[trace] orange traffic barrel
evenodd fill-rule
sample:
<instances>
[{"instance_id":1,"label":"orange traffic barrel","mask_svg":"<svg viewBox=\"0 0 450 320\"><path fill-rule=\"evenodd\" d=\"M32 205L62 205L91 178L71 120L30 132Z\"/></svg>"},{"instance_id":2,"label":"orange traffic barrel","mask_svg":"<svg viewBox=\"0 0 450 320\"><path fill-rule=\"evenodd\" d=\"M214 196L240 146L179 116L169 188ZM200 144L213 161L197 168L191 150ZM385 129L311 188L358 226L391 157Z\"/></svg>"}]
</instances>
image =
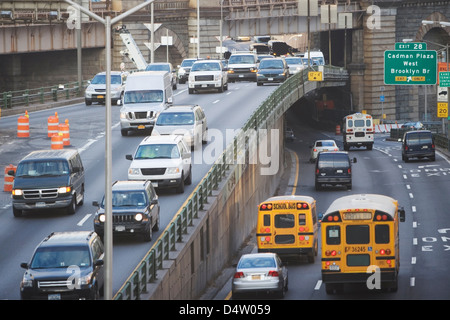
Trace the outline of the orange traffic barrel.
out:
<instances>
[{"instance_id":1,"label":"orange traffic barrel","mask_svg":"<svg viewBox=\"0 0 450 320\"><path fill-rule=\"evenodd\" d=\"M29 137L29 118L27 113L26 115L20 116L18 119L17 136L20 137Z\"/></svg>"},{"instance_id":2,"label":"orange traffic barrel","mask_svg":"<svg viewBox=\"0 0 450 320\"><path fill-rule=\"evenodd\" d=\"M63 135L60 133L56 134L54 134L51 138L51 149L63 149Z\"/></svg>"},{"instance_id":3,"label":"orange traffic barrel","mask_svg":"<svg viewBox=\"0 0 450 320\"><path fill-rule=\"evenodd\" d=\"M336 135L340 135L341 134L341 130L340 125L336 125L335 133Z\"/></svg>"},{"instance_id":4,"label":"orange traffic barrel","mask_svg":"<svg viewBox=\"0 0 450 320\"><path fill-rule=\"evenodd\" d=\"M62 134L63 140L63 145L65 146L69 146L70 144L70 135L68 122L66 119L66 123L59 124L58 128L59 132L59 134Z\"/></svg>"},{"instance_id":5,"label":"orange traffic barrel","mask_svg":"<svg viewBox=\"0 0 450 320\"><path fill-rule=\"evenodd\" d=\"M54 116L49 116L48 121L48 137L52 137L53 135L58 133L59 118L57 114L57 112L56 111Z\"/></svg>"},{"instance_id":6,"label":"orange traffic barrel","mask_svg":"<svg viewBox=\"0 0 450 320\"><path fill-rule=\"evenodd\" d=\"M7 166L6 165L5 170L4 187L4 191L6 191L11 192L13 188L14 176L7 173L12 170L12 171L16 172L16 166L15 166L11 164Z\"/></svg>"}]
</instances>

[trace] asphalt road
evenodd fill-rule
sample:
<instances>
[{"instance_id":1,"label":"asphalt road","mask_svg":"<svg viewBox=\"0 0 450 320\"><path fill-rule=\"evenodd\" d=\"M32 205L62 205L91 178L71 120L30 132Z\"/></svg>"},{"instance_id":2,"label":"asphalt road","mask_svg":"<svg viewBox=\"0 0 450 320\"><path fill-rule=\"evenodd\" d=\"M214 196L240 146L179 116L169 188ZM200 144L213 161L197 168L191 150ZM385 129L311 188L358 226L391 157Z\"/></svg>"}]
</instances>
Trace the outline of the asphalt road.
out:
<instances>
[{"instance_id":1,"label":"asphalt road","mask_svg":"<svg viewBox=\"0 0 450 320\"><path fill-rule=\"evenodd\" d=\"M312 128L297 115L289 112L288 123L294 130L296 138L294 142L287 143L286 147L291 151L287 160L291 171L284 177L279 194L292 194L313 196L317 201L317 213L324 212L334 199L342 196L359 193L377 193L395 197L406 210L406 221L400 224L400 260L399 287L397 292L378 292L359 286L346 286L344 293L337 295L327 295L321 279L321 258L320 249L315 263L288 261L289 279L289 290L283 300L327 300L331 299L366 300L372 299L417 300L445 300L450 298L450 278L447 267L450 263L450 222L448 218L450 202L449 196L450 184L450 158L441 152L437 153L435 162L424 160L404 163L401 158L401 144L396 141L389 141L387 134L376 134L374 149L370 151L353 148L349 151L350 157L357 157L357 163L352 165L353 179L352 191L339 187L330 187L317 192L314 187L314 164L309 163L310 146L317 139L335 139L342 150L342 137L332 132L319 131ZM231 278L235 270L230 266L224 270L217 283L207 290L202 299L230 300ZM248 245L243 249L243 253L257 252L254 236L249 238ZM247 298L263 299L266 303L275 298L260 296ZM283 303L278 302L276 306L283 309ZM290 308L295 307L291 304L285 305ZM298 178L296 185L294 177Z\"/></svg>"},{"instance_id":2,"label":"asphalt road","mask_svg":"<svg viewBox=\"0 0 450 320\"><path fill-rule=\"evenodd\" d=\"M68 118L70 128L70 140L71 146L79 149L86 172L86 192L84 205L78 208L76 214L71 216L56 212L44 212L27 215L21 218L13 218L9 192L0 192L0 299L20 299L19 286L24 270L20 268L20 262L28 262L37 244L50 233L56 231L93 230L93 215L96 209L91 202L95 200L101 200L105 187L104 169L105 161L105 105L94 105L88 107L81 103L57 108L29 113L30 131L30 138L16 138L17 116L1 117L0 122L0 164L2 168L10 164L17 165L21 158L33 150L51 148L51 142L47 135L47 118L57 112L61 122ZM214 159L219 156L235 130L240 128L260 104L277 86L257 87L254 82L229 83L229 90L222 93L210 92L188 95L187 85L179 85L175 93L174 104L198 104L204 108L208 122L210 142L193 152L193 184L185 187L185 192L181 195L169 190L159 190L161 210L161 231L154 233L156 239L191 192L208 171ZM121 238L114 238L113 265L113 294L118 290L153 244L144 242L137 238ZM146 134L132 134L126 137L121 137L119 119L120 106L112 106L112 170L113 180L126 180L129 161L125 159L125 154L132 154ZM5 179L2 171L0 178Z\"/></svg>"}]
</instances>

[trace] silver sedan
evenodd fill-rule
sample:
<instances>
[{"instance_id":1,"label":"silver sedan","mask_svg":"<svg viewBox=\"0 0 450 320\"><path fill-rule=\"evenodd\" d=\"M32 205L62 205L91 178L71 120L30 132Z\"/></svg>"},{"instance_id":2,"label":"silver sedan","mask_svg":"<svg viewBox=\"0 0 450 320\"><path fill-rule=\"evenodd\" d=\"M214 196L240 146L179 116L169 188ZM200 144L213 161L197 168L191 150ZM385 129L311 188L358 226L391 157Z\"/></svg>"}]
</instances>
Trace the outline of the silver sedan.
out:
<instances>
[{"instance_id":1,"label":"silver sedan","mask_svg":"<svg viewBox=\"0 0 450 320\"><path fill-rule=\"evenodd\" d=\"M288 271L277 254L273 253L256 253L252 254L246 254L241 257L237 265L235 274L232 281L232 296L234 300L238 296L248 293L276 293L280 298L284 297L285 293L288 289Z\"/></svg>"}]
</instances>

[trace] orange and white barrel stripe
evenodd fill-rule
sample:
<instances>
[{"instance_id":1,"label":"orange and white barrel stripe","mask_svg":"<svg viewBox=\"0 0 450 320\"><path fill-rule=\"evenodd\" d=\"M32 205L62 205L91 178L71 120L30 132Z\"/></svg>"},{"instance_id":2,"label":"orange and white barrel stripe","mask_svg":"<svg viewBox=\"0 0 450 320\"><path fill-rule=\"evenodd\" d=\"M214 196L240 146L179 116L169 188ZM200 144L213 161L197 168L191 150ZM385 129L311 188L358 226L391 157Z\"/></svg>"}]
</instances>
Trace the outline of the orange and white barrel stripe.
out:
<instances>
[{"instance_id":1,"label":"orange and white barrel stripe","mask_svg":"<svg viewBox=\"0 0 450 320\"><path fill-rule=\"evenodd\" d=\"M69 146L70 144L70 135L68 122L66 119L66 123L59 124L58 129L60 134L62 134L63 138L63 145L65 146Z\"/></svg>"},{"instance_id":2,"label":"orange and white barrel stripe","mask_svg":"<svg viewBox=\"0 0 450 320\"><path fill-rule=\"evenodd\" d=\"M57 113L56 111L54 116L49 116L48 121L48 137L52 137L54 134L58 134L59 118Z\"/></svg>"},{"instance_id":3,"label":"orange and white barrel stripe","mask_svg":"<svg viewBox=\"0 0 450 320\"><path fill-rule=\"evenodd\" d=\"M28 137L30 136L29 127L29 117L27 111L25 115L19 116L18 121L17 132L17 136L20 137Z\"/></svg>"},{"instance_id":4,"label":"orange and white barrel stripe","mask_svg":"<svg viewBox=\"0 0 450 320\"><path fill-rule=\"evenodd\" d=\"M5 167L4 190L4 191L11 192L13 188L14 176L7 173L12 170L12 171L16 172L16 166L15 166L11 164Z\"/></svg>"},{"instance_id":5,"label":"orange and white barrel stripe","mask_svg":"<svg viewBox=\"0 0 450 320\"><path fill-rule=\"evenodd\" d=\"M60 133L56 134L54 134L51 138L51 149L63 149L63 135Z\"/></svg>"}]
</instances>

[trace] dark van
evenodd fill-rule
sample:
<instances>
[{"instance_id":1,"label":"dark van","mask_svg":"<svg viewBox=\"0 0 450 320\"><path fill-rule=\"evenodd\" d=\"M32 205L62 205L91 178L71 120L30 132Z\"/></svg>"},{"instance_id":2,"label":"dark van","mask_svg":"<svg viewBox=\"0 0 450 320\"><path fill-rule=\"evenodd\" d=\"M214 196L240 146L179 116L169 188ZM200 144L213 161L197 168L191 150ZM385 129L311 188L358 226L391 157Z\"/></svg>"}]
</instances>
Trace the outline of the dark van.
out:
<instances>
[{"instance_id":1,"label":"dark van","mask_svg":"<svg viewBox=\"0 0 450 320\"><path fill-rule=\"evenodd\" d=\"M73 149L66 149L64 150L43 150L31 152L19 162L16 172L10 171L7 173L14 176L14 180L12 194L12 201L13 213L16 218L22 216L24 210L28 210L57 209L62 208L69 214L75 214L76 206L83 204L85 189L85 173L81 158L77 150Z\"/></svg>"},{"instance_id":2,"label":"dark van","mask_svg":"<svg viewBox=\"0 0 450 320\"><path fill-rule=\"evenodd\" d=\"M435 161L435 148L434 139L431 131L427 130L418 130L414 131L409 131L404 134L402 145L402 159L404 162L408 162L410 158L417 158L421 159L426 157L430 159L431 161Z\"/></svg>"},{"instance_id":3,"label":"dark van","mask_svg":"<svg viewBox=\"0 0 450 320\"><path fill-rule=\"evenodd\" d=\"M357 163L357 158L350 159L347 152L343 151L337 152L320 152L317 157L315 171L315 186L316 190L320 190L323 185L345 185L349 191L352 187L352 175L351 164L352 162Z\"/></svg>"}]
</instances>

